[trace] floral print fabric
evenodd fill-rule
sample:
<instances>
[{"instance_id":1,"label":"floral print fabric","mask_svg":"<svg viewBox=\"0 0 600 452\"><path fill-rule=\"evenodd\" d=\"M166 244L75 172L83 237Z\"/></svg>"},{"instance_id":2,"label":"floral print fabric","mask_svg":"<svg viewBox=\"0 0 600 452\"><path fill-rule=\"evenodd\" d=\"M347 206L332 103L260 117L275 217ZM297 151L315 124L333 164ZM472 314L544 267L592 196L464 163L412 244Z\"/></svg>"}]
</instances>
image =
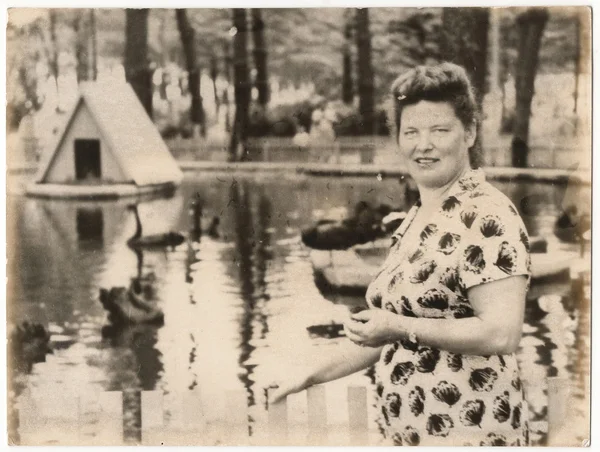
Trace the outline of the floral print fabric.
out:
<instances>
[{"instance_id":1,"label":"floral print fabric","mask_svg":"<svg viewBox=\"0 0 600 452\"><path fill-rule=\"evenodd\" d=\"M379 273L367 289L367 301L371 308L386 309L399 315L433 318L458 319L474 316L474 312L467 295L469 287L516 275L530 275L529 244L527 232L514 206L502 193L487 183L482 170L472 170L451 187L438 212L420 232L418 243L403 243L402 239L419 207L419 203L412 208L404 222L393 235L391 250ZM528 445L526 416L527 410L515 354L486 356L462 355L405 341L400 341L384 347L376 368L380 426L387 440L397 445Z\"/></svg>"}]
</instances>

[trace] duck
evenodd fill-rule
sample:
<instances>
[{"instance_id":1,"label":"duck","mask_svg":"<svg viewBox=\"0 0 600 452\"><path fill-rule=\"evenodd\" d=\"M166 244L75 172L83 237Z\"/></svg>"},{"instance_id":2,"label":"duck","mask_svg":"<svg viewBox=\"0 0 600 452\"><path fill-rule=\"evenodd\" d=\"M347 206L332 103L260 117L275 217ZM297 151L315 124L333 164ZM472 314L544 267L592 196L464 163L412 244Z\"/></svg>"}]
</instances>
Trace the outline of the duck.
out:
<instances>
[{"instance_id":1,"label":"duck","mask_svg":"<svg viewBox=\"0 0 600 452\"><path fill-rule=\"evenodd\" d=\"M19 325L9 329L9 358L12 362L11 371L25 373L30 373L35 363L45 362L47 354L54 353L49 344L50 340L50 334L43 325L36 323L31 323L24 321Z\"/></svg>"},{"instance_id":2,"label":"duck","mask_svg":"<svg viewBox=\"0 0 600 452\"><path fill-rule=\"evenodd\" d=\"M128 210L130 210L134 213L136 222L136 230L133 236L127 241L127 245L131 248L150 248L171 247L173 248L181 244L185 241L185 236L178 232L170 231L166 233L143 236L142 233L142 227L137 207L134 203L128 206Z\"/></svg>"},{"instance_id":3,"label":"duck","mask_svg":"<svg viewBox=\"0 0 600 452\"><path fill-rule=\"evenodd\" d=\"M203 209L203 203L199 193L196 194L191 204L189 212L192 217L192 227L190 231L192 237L195 241L199 240L203 233L205 233L210 237L217 240L220 236L219 230L220 220L219 216L214 216L206 227L203 227L202 223Z\"/></svg>"},{"instance_id":4,"label":"duck","mask_svg":"<svg viewBox=\"0 0 600 452\"><path fill-rule=\"evenodd\" d=\"M554 234L560 241L568 243L577 243L583 248L585 242L591 240L591 218L588 212L579 212L579 209L573 204L569 204L557 219L554 225Z\"/></svg>"},{"instance_id":5,"label":"duck","mask_svg":"<svg viewBox=\"0 0 600 452\"><path fill-rule=\"evenodd\" d=\"M162 325L164 322L164 314L161 309L146 300L143 295L142 285L136 285L133 281L129 288L123 287L114 287L109 290L101 288L99 298L102 305L109 313L108 319L113 325L118 326L137 324L151 324Z\"/></svg>"},{"instance_id":6,"label":"duck","mask_svg":"<svg viewBox=\"0 0 600 452\"><path fill-rule=\"evenodd\" d=\"M311 338L323 338L332 339L342 337L344 336L344 325L333 322L329 324L312 325L306 328Z\"/></svg>"},{"instance_id":7,"label":"duck","mask_svg":"<svg viewBox=\"0 0 600 452\"><path fill-rule=\"evenodd\" d=\"M400 215L389 215L394 212L388 205L384 204L374 208L364 201L360 201L355 207L353 217L341 221L325 220L320 220L315 226L304 229L301 233L302 242L308 247L319 250L344 250L358 244L363 244L385 236L397 228L404 218L401 212L396 212Z\"/></svg>"}]
</instances>

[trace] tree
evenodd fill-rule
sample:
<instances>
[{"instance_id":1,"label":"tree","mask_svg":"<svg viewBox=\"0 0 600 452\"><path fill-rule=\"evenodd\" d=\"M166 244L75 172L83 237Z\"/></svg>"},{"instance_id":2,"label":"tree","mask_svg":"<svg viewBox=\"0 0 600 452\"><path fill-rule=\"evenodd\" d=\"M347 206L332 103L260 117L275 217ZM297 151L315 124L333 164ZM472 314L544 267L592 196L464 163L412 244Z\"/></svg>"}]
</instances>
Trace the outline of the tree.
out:
<instances>
[{"instance_id":1,"label":"tree","mask_svg":"<svg viewBox=\"0 0 600 452\"><path fill-rule=\"evenodd\" d=\"M57 26L57 11L51 8L49 12L50 44L50 48L48 58L48 62L50 73L54 80L57 97L56 109L57 114L61 112L58 79L59 75L59 71L58 54L59 56L56 30Z\"/></svg>"},{"instance_id":2,"label":"tree","mask_svg":"<svg viewBox=\"0 0 600 452\"><path fill-rule=\"evenodd\" d=\"M247 33L248 29L247 24L246 10L241 8L235 8L233 11L233 24L236 32L233 39L233 77L235 100L235 115L229 150L229 160L233 161L237 160L237 147L241 143L243 151L242 160L246 158L246 142L248 134L249 112L249 108L251 97L251 85L248 68L247 41Z\"/></svg>"},{"instance_id":3,"label":"tree","mask_svg":"<svg viewBox=\"0 0 600 452\"><path fill-rule=\"evenodd\" d=\"M148 51L148 21L149 9L126 9L125 41L124 64L126 80L130 83L134 91L144 107L149 116L152 118L152 72L149 66Z\"/></svg>"},{"instance_id":4,"label":"tree","mask_svg":"<svg viewBox=\"0 0 600 452\"><path fill-rule=\"evenodd\" d=\"M586 117L589 113L586 104L586 99L589 95L588 77L591 72L591 9L585 8L577 14L575 18L577 37L577 50L575 58L575 76L574 101L574 113L580 116ZM580 87L582 75L584 78L583 90L581 85ZM584 92L582 98L583 102L580 101L581 91Z\"/></svg>"},{"instance_id":5,"label":"tree","mask_svg":"<svg viewBox=\"0 0 600 452\"><path fill-rule=\"evenodd\" d=\"M98 72L97 58L98 58L97 42L97 38L96 19L95 11L92 7L90 10L90 34L91 38L92 66L92 80L95 81L97 80Z\"/></svg>"},{"instance_id":6,"label":"tree","mask_svg":"<svg viewBox=\"0 0 600 452\"><path fill-rule=\"evenodd\" d=\"M75 35L75 51L76 67L77 81L80 82L89 80L89 57L88 53L89 35L88 25L84 15L84 10L80 9L73 9L73 28Z\"/></svg>"},{"instance_id":7,"label":"tree","mask_svg":"<svg viewBox=\"0 0 600 452\"><path fill-rule=\"evenodd\" d=\"M267 52L264 35L264 30L265 26L262 17L261 9L257 8L251 9L252 23L252 31L254 46L253 54L256 71L256 78L255 85L258 91L258 104L264 107L268 104L270 95L269 88L267 65Z\"/></svg>"},{"instance_id":8,"label":"tree","mask_svg":"<svg viewBox=\"0 0 600 452\"><path fill-rule=\"evenodd\" d=\"M345 41L343 47L343 68L342 91L342 99L344 103L351 105L354 99L354 90L352 72L352 44L353 18L352 9L346 9L345 14L344 35Z\"/></svg>"},{"instance_id":9,"label":"tree","mask_svg":"<svg viewBox=\"0 0 600 452\"><path fill-rule=\"evenodd\" d=\"M515 120L511 147L513 167L526 167L527 163L529 126L531 111L531 104L534 92L534 83L538 65L540 45L544 29L549 17L548 12L545 8L529 8L517 17L518 37L518 56L515 71L516 104L515 113Z\"/></svg>"},{"instance_id":10,"label":"tree","mask_svg":"<svg viewBox=\"0 0 600 452\"><path fill-rule=\"evenodd\" d=\"M398 48L397 57L400 63L407 67L411 67L418 65L428 64L432 60L437 62L441 58L440 51L440 42L441 26L439 14L426 10L419 9L411 13L402 20L391 19L387 25L387 31L392 37L390 43L390 48Z\"/></svg>"},{"instance_id":11,"label":"tree","mask_svg":"<svg viewBox=\"0 0 600 452\"><path fill-rule=\"evenodd\" d=\"M219 118L220 106L221 101L219 95L217 85L217 79L219 74L218 71L218 67L217 56L214 54L212 54L210 60L210 76L212 81L213 89L213 93L215 102L216 112L216 117Z\"/></svg>"},{"instance_id":12,"label":"tree","mask_svg":"<svg viewBox=\"0 0 600 452\"><path fill-rule=\"evenodd\" d=\"M475 90L476 100L481 111L486 84L488 35L489 25L489 8L461 8L444 8L442 14L442 29L440 47L442 53L447 60L460 65L464 67L469 75ZM472 167L479 167L483 162L481 134L481 127L477 129L477 139L470 155Z\"/></svg>"},{"instance_id":13,"label":"tree","mask_svg":"<svg viewBox=\"0 0 600 452\"><path fill-rule=\"evenodd\" d=\"M206 134L204 120L204 115L202 103L202 98L200 94L200 78L201 72L197 62L195 46L195 32L188 19L186 9L176 9L176 15L178 28L180 35L184 53L188 75L188 84L191 97L190 119L193 125L194 135L198 135L198 130L203 137Z\"/></svg>"},{"instance_id":14,"label":"tree","mask_svg":"<svg viewBox=\"0 0 600 452\"><path fill-rule=\"evenodd\" d=\"M6 95L7 132L17 130L21 121L27 114L40 110L45 100L44 93L39 92L39 82L36 67L41 63L49 64L49 50L45 32L47 32L47 21L40 17L28 24L18 26L12 23L9 11L9 19L6 32L7 42L6 51L6 86L7 90Z\"/></svg>"},{"instance_id":15,"label":"tree","mask_svg":"<svg viewBox=\"0 0 600 452\"><path fill-rule=\"evenodd\" d=\"M231 132L230 110L231 108L229 97L229 87L231 83L231 75L233 63L231 55L231 46L230 42L226 42L223 46L224 74L225 80L228 86L223 90L222 101L226 108L225 121L225 129L227 132Z\"/></svg>"},{"instance_id":16,"label":"tree","mask_svg":"<svg viewBox=\"0 0 600 452\"><path fill-rule=\"evenodd\" d=\"M357 70L359 105L359 113L361 117L362 134L370 135L375 133L375 99L374 74L372 66L371 43L371 35L369 27L369 10L366 8L360 8L356 10L356 32L357 54Z\"/></svg>"}]
</instances>

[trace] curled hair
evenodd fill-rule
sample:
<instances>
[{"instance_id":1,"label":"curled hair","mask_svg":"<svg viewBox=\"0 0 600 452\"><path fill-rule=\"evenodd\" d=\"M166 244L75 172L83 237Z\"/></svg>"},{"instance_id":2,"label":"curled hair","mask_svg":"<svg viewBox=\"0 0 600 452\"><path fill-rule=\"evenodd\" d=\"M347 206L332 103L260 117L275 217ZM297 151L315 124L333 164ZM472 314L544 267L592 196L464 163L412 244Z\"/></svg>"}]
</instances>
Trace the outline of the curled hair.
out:
<instances>
[{"instance_id":1,"label":"curled hair","mask_svg":"<svg viewBox=\"0 0 600 452\"><path fill-rule=\"evenodd\" d=\"M445 62L438 65L430 66L418 66L401 75L392 83L391 92L391 110L388 116L390 129L398 142L401 117L404 106L418 103L419 101L446 102L452 106L457 117L462 123L464 127L468 128L479 121L479 114L474 89L464 68L453 63Z\"/></svg>"}]
</instances>

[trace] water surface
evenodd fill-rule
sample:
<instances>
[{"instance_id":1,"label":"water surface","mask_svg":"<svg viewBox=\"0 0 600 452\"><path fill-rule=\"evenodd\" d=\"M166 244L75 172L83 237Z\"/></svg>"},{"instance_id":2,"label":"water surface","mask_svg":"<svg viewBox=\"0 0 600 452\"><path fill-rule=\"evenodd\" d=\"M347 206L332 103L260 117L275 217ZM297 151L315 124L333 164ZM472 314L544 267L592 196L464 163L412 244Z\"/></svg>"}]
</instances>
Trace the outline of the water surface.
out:
<instances>
[{"instance_id":1,"label":"water surface","mask_svg":"<svg viewBox=\"0 0 600 452\"><path fill-rule=\"evenodd\" d=\"M273 367L288 371L317 355L326 355L329 346L340 339L311 338L305 327L341 319L346 305L360 303L360 298L321 294L315 285L308 250L299 243L299 231L333 209L352 209L357 202L384 203L403 210L410 206L403 183L395 179L359 178L331 178L278 174L187 174L183 186L171 197L141 202L138 207L145 234L176 230L187 234L191 227L190 204L197 193L202 197L204 225L214 216L220 217L220 239L202 236L200 240L189 240L174 249L147 251L138 256L125 245L135 229L134 217L127 209L127 201L105 202L52 201L8 196L9 232L16 237L9 249L9 323L39 322L52 331L54 352L45 363L35 364L30 375L19 376L16 394L28 387L34 394L55 393L84 385L93 391L116 390L124 392L125 434L129 441L139 440L139 390L161 389L167 394L167 418L172 410L168 395L200 387L207 419L217 421L231 416L222 395L229 390L245 390L250 414L249 427L262 415L262 377ZM576 385L581 397L589 362L589 306L576 305L570 297L568 280L550 281L532 286L532 294L543 292L559 295L541 308L535 297L528 301L523 339L518 354L528 393L532 419L545 420L548 396L542 383L547 376L564 376ZM98 299L99 289L130 285L131 278L153 276L154 300L166 314L164 327L138 326L110 333L105 313ZM496 183L518 206L530 234L551 237L552 225L563 203L565 186L528 183ZM326 386L331 404L329 422L343 422L344 388L349 384L373 386L369 371ZM92 401L86 409L86 434L93 437L95 420ZM543 434L533 434L534 441L543 441ZM579 415L587 416L586 408Z\"/></svg>"}]
</instances>

